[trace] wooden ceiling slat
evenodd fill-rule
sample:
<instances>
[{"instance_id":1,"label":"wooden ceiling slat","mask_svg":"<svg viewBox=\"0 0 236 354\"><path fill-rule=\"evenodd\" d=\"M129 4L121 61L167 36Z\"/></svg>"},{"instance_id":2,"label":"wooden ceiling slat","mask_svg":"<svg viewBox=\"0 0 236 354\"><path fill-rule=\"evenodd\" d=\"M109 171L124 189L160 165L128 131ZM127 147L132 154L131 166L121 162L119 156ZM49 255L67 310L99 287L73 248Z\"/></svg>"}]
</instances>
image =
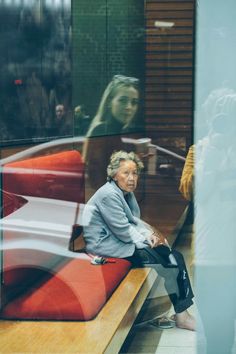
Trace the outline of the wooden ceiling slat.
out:
<instances>
[{"instance_id":1,"label":"wooden ceiling slat","mask_svg":"<svg viewBox=\"0 0 236 354\"><path fill-rule=\"evenodd\" d=\"M168 60L164 61L165 60L158 60L160 61L152 62L147 63L147 69L150 69L159 67L176 68L181 68L185 69L188 68L192 68L192 63L188 61L172 61ZM169 78L167 78L168 83L169 82ZM175 82L178 82L178 78L177 81ZM192 77L191 80L192 82Z\"/></svg>"},{"instance_id":2,"label":"wooden ceiling slat","mask_svg":"<svg viewBox=\"0 0 236 354\"><path fill-rule=\"evenodd\" d=\"M172 102L174 101L170 101L167 103L162 101L154 102L153 101L151 102L147 101L149 102L146 102L146 108L152 109L153 108L159 109L163 108L164 109L168 103L168 107L174 109L189 108L190 110L192 106L192 102L184 101L178 101Z\"/></svg>"},{"instance_id":3,"label":"wooden ceiling slat","mask_svg":"<svg viewBox=\"0 0 236 354\"><path fill-rule=\"evenodd\" d=\"M170 9L171 10L161 11L157 10L156 12L155 10L149 11L148 21L149 20L170 20L174 19L176 20L180 19L185 20L192 20L193 16L193 12L192 9L190 10L175 11Z\"/></svg>"},{"instance_id":4,"label":"wooden ceiling slat","mask_svg":"<svg viewBox=\"0 0 236 354\"><path fill-rule=\"evenodd\" d=\"M176 88L173 84L171 88L167 86L162 85L161 87L150 87L146 88L145 92L146 96L146 101L160 100L159 99L159 97L163 97L162 100L179 100L184 99L188 100L190 96L192 96L191 84L189 88L185 85L180 86L180 85Z\"/></svg>"},{"instance_id":5,"label":"wooden ceiling slat","mask_svg":"<svg viewBox=\"0 0 236 354\"><path fill-rule=\"evenodd\" d=\"M171 36L161 36L157 35L154 33L148 33L148 35L146 39L146 44L160 44L164 45L165 43L169 44L171 41L171 44L182 44L182 45L187 43L188 44L192 44L192 36L183 35L175 36L174 35L170 37Z\"/></svg>"},{"instance_id":6,"label":"wooden ceiling slat","mask_svg":"<svg viewBox=\"0 0 236 354\"><path fill-rule=\"evenodd\" d=\"M173 27L172 29L168 29L168 33L166 29L166 32L161 32L161 30L154 27L155 26L149 26L151 27L146 27L146 31L147 35L149 33L156 35L160 37L164 37L166 35L169 37L173 35L177 36L180 35L192 35L193 33L193 28L191 27L185 27L177 28Z\"/></svg>"},{"instance_id":7,"label":"wooden ceiling slat","mask_svg":"<svg viewBox=\"0 0 236 354\"><path fill-rule=\"evenodd\" d=\"M156 108L150 107L146 107L148 114L147 120L153 121L153 120L155 116L160 117L165 117L166 121L168 119L177 119L179 119L185 116L188 120L191 116L191 109L190 109L186 107L180 107L180 109L178 109L178 114L176 114L175 109L171 107L167 110L161 106Z\"/></svg>"},{"instance_id":8,"label":"wooden ceiling slat","mask_svg":"<svg viewBox=\"0 0 236 354\"><path fill-rule=\"evenodd\" d=\"M147 131L151 133L154 143L156 139L161 138L162 142L172 141L171 145L175 146L174 138L182 136L189 143L191 139L192 126L193 104L192 100L193 94L193 80L194 66L193 62L194 28L194 14L195 0L146 0L146 51L145 55L146 61L145 102L145 111ZM173 28L163 29L155 27L155 21L163 21L174 22Z\"/></svg>"},{"instance_id":9,"label":"wooden ceiling slat","mask_svg":"<svg viewBox=\"0 0 236 354\"><path fill-rule=\"evenodd\" d=\"M191 93L172 93L166 92L168 93L160 93L162 92L154 94L149 94L148 97L148 101L158 101L173 100L171 101L180 100L187 100L191 101L192 100L192 96Z\"/></svg>"},{"instance_id":10,"label":"wooden ceiling slat","mask_svg":"<svg viewBox=\"0 0 236 354\"><path fill-rule=\"evenodd\" d=\"M173 28L185 27L189 27L192 28L193 26L192 18L186 18L186 19L181 16L181 18L177 18L177 20L175 16L172 16L172 20L174 20L170 22L175 22L174 23L174 27ZM160 12L158 10L154 16L153 12L152 15L146 22L146 27L150 27L155 25L155 21L160 20L165 21L169 20L170 21L170 19L167 15L166 18L164 18L159 16ZM157 30L158 32L158 28L155 27ZM173 13L176 14L176 13L177 12ZM191 15L190 13L189 15Z\"/></svg>"},{"instance_id":11,"label":"wooden ceiling slat","mask_svg":"<svg viewBox=\"0 0 236 354\"><path fill-rule=\"evenodd\" d=\"M187 68L183 70L183 68L161 68L157 68L148 69L146 73L146 77L151 77L156 76L154 77L171 76L192 76L192 70L191 68Z\"/></svg>"},{"instance_id":12,"label":"wooden ceiling slat","mask_svg":"<svg viewBox=\"0 0 236 354\"><path fill-rule=\"evenodd\" d=\"M194 6L193 1L190 1L186 2L181 0L173 2L172 0L171 2L165 1L157 1L153 2L147 1L146 4L146 9L149 11L170 11L170 9L174 10L175 11L179 11L194 10Z\"/></svg>"}]
</instances>

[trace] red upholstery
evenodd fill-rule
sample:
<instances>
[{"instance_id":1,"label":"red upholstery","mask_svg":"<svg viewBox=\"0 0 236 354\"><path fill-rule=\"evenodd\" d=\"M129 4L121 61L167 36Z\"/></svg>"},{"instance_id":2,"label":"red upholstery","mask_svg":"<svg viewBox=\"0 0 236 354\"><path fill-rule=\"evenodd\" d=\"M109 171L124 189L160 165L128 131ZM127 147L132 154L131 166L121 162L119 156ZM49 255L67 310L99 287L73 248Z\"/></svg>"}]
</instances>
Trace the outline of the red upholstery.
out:
<instances>
[{"instance_id":1,"label":"red upholstery","mask_svg":"<svg viewBox=\"0 0 236 354\"><path fill-rule=\"evenodd\" d=\"M2 199L3 201L3 217L8 216L28 202L22 195L44 198L50 198L84 203L84 165L82 161L81 154L75 150L70 150L49 155L27 159L7 164L3 167L2 182L2 186L4 191ZM27 287L29 282L36 281L43 275L42 270L53 270L58 263L63 262L64 258L56 254L51 253L46 250L29 249L25 248L4 249L3 254L3 272L2 276L4 283L4 294L8 297L8 293L14 293L14 289L22 288L23 289ZM16 239L19 234L12 231L3 231L2 235L4 247L10 241ZM16 193L17 195L11 194Z\"/></svg>"},{"instance_id":2,"label":"red upholstery","mask_svg":"<svg viewBox=\"0 0 236 354\"><path fill-rule=\"evenodd\" d=\"M2 181L3 190L13 193L25 195L33 196L79 202L84 202L84 165L80 154L77 150L72 150L44 156L32 158L7 164L3 168L3 183Z\"/></svg>"},{"instance_id":3,"label":"red upholstery","mask_svg":"<svg viewBox=\"0 0 236 354\"><path fill-rule=\"evenodd\" d=\"M103 265L90 265L90 259L85 255L81 255L82 259L74 259L68 263L56 273L39 286L34 286L26 293L6 305L2 312L1 317L7 319L25 319L54 320L89 320L94 318L123 278L129 270L131 265L128 261L120 259L116 259L116 263L107 263Z\"/></svg>"},{"instance_id":4,"label":"red upholstery","mask_svg":"<svg viewBox=\"0 0 236 354\"><path fill-rule=\"evenodd\" d=\"M8 290L12 291L12 289L20 286L23 288L28 286L29 282L36 281L43 275L51 271L55 272L59 264L65 262L65 257L58 255L52 253L46 250L24 249L19 249L8 249L4 251L3 263L3 267L4 271L2 276L6 293L7 294Z\"/></svg>"},{"instance_id":5,"label":"red upholstery","mask_svg":"<svg viewBox=\"0 0 236 354\"><path fill-rule=\"evenodd\" d=\"M8 302L1 311L1 318L10 319L68 320L89 320L95 317L112 293L129 270L131 265L127 260L118 259L113 263L109 263L102 265L91 265L89 256L75 254L75 259L53 254L46 250L42 251L25 247L21 248L7 249L3 251L3 262L4 268L3 277L4 281L3 290L4 296ZM84 168L80 153L76 151L68 151L41 157L33 158L5 165L3 169L3 190L20 195L57 199L84 203ZM13 203L7 195L3 198L3 215L7 216L25 204L25 197L13 198ZM16 238L14 231L8 231L2 236L8 240Z\"/></svg>"},{"instance_id":6,"label":"red upholstery","mask_svg":"<svg viewBox=\"0 0 236 354\"><path fill-rule=\"evenodd\" d=\"M18 209L22 206L27 203L27 200L24 198L20 196L12 194L4 193L2 195L3 211L3 215L4 217L14 212L14 211Z\"/></svg>"}]
</instances>

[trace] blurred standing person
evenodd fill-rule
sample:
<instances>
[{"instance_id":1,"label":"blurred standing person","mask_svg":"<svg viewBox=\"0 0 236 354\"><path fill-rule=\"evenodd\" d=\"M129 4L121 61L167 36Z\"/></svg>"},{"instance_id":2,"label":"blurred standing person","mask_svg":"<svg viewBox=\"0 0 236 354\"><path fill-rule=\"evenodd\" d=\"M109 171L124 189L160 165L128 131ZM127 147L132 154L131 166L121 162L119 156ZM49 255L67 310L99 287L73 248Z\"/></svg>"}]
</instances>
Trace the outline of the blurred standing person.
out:
<instances>
[{"instance_id":1,"label":"blurred standing person","mask_svg":"<svg viewBox=\"0 0 236 354\"><path fill-rule=\"evenodd\" d=\"M69 136L73 135L73 122L68 120L68 117L65 111L65 108L63 104L58 104L55 108L55 115L53 131L54 131L54 135L59 136Z\"/></svg>"},{"instance_id":2,"label":"blurred standing person","mask_svg":"<svg viewBox=\"0 0 236 354\"><path fill-rule=\"evenodd\" d=\"M58 104L55 108L55 110L56 122L60 122L64 119L65 113L65 108L63 104Z\"/></svg>"},{"instance_id":3,"label":"blurred standing person","mask_svg":"<svg viewBox=\"0 0 236 354\"><path fill-rule=\"evenodd\" d=\"M90 116L85 114L84 107L83 105L77 105L74 110L75 126L75 135L82 136L86 135L90 125L91 121Z\"/></svg>"},{"instance_id":4,"label":"blurred standing person","mask_svg":"<svg viewBox=\"0 0 236 354\"><path fill-rule=\"evenodd\" d=\"M198 308L203 326L202 338L200 328L198 334L198 353L217 354L231 354L234 341L235 331L236 307L235 303L236 293L236 284L235 280L236 266L236 204L235 200L236 192L236 145L235 141L236 131L236 92L228 89L219 89L212 92L205 102L203 107L207 115L209 130L204 138L196 142L195 195L195 227L196 231L195 252L196 295Z\"/></svg>"}]
</instances>

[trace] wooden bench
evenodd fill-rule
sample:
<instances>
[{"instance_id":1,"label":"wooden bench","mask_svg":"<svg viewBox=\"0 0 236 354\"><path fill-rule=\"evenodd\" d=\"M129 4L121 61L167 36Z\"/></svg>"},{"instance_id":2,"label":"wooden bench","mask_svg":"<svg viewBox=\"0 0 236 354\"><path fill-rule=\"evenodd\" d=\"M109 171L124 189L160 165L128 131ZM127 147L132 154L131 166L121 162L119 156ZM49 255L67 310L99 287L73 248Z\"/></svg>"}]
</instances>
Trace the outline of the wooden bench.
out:
<instances>
[{"instance_id":1,"label":"wooden bench","mask_svg":"<svg viewBox=\"0 0 236 354\"><path fill-rule=\"evenodd\" d=\"M121 347L141 308L157 276L154 270L148 269L131 269L102 309L94 319L88 321L42 320L38 321L32 320L12 320L5 319L0 321L1 345L1 352L8 353L98 353L117 353ZM16 192L22 191L22 188L33 188L40 185L37 181L29 181L29 183L25 183L25 178L32 178L36 176L30 173L25 176L8 170L12 168L22 167L22 164L32 163L39 161L40 169L43 161L44 171L46 162L51 163L52 155L47 155L46 157L14 162L9 167L4 176L4 186L7 191ZM17 177L17 184L10 179ZM38 191L39 195L48 188ZM41 177L40 170L36 177ZM54 166L56 156L53 155ZM31 195L28 190L24 194ZM61 165L61 153L60 155L60 167ZM8 190L14 187L14 191ZM61 184L65 185L65 180ZM36 189L32 189L34 194ZM59 197L53 195L52 198ZM73 154L69 152L65 154Z\"/></svg>"},{"instance_id":2,"label":"wooden bench","mask_svg":"<svg viewBox=\"0 0 236 354\"><path fill-rule=\"evenodd\" d=\"M95 354L110 353L118 353L136 318L157 276L156 272L152 269L148 268L142 269L131 269L128 274L121 283L94 320L84 322L70 321L65 322L59 321L0 321L1 349L2 353L68 353L91 353Z\"/></svg>"}]
</instances>

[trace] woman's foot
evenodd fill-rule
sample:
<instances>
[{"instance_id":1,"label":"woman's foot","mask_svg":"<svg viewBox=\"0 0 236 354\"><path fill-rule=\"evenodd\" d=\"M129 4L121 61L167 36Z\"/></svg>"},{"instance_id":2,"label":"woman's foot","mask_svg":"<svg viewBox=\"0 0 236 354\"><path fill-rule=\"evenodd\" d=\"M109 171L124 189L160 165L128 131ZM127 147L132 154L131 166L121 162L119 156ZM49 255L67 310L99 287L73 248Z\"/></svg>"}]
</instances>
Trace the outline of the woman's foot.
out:
<instances>
[{"instance_id":1,"label":"woman's foot","mask_svg":"<svg viewBox=\"0 0 236 354\"><path fill-rule=\"evenodd\" d=\"M180 328L195 331L196 329L196 322L194 317L186 310L184 311L175 315L174 316L176 322L176 326Z\"/></svg>"}]
</instances>

